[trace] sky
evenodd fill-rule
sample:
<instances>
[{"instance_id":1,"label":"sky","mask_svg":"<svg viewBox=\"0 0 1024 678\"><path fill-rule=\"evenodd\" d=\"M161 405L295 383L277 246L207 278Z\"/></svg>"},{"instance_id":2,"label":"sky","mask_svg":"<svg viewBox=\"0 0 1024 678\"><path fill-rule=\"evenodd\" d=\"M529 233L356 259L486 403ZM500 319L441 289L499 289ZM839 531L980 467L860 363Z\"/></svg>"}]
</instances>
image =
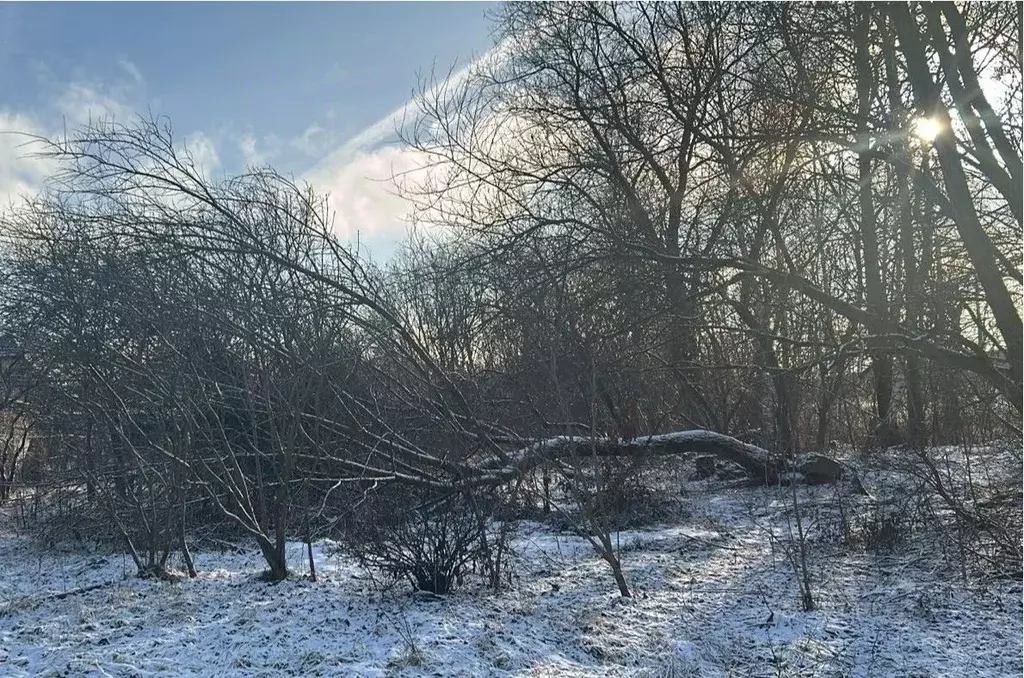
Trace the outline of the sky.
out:
<instances>
[{"instance_id":1,"label":"sky","mask_svg":"<svg viewBox=\"0 0 1024 678\"><path fill-rule=\"evenodd\" d=\"M27 155L19 132L52 136L95 117L110 116L125 123L137 112L169 115L176 133L210 170L228 175L249 165L269 163L284 173L310 180L319 190L331 191L339 232L384 251L405 233L404 207L387 178L409 160L391 143L396 121L422 76L464 67L492 48L492 24L487 15L497 4L480 2L204 3L0 3L0 204L39 188L47 175L47 166Z\"/></svg>"}]
</instances>

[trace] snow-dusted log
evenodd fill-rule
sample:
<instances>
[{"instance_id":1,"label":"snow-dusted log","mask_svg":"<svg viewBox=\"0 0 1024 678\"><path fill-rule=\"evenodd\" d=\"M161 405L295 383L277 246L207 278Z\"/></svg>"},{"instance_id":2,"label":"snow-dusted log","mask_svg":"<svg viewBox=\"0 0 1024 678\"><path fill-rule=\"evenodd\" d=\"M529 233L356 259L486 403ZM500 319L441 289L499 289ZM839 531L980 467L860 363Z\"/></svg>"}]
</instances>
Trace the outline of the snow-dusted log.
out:
<instances>
[{"instance_id":1,"label":"snow-dusted log","mask_svg":"<svg viewBox=\"0 0 1024 678\"><path fill-rule=\"evenodd\" d=\"M689 454L711 455L735 463L744 469L751 478L767 483L778 481L782 463L766 450L721 433L705 430L689 430L622 440L605 437L559 436L543 440L510 453L503 462L486 465L480 469L485 474L509 478L524 474L545 463L578 456L626 456L634 454L672 455Z\"/></svg>"}]
</instances>

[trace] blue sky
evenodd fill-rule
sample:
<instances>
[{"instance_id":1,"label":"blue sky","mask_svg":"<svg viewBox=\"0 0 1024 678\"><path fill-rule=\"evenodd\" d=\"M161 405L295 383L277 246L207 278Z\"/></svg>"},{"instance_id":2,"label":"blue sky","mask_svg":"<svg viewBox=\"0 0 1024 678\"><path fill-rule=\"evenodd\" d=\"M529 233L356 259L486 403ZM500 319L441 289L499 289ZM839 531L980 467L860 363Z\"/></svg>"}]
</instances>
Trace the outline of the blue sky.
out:
<instances>
[{"instance_id":1,"label":"blue sky","mask_svg":"<svg viewBox=\"0 0 1024 678\"><path fill-rule=\"evenodd\" d=\"M420 74L467 64L490 49L492 24L484 14L496 4L468 2L378 3L144 3L0 4L0 130L50 134L92 116L112 114L119 119L147 109L170 116L177 132L201 149L211 166L232 173L248 162L269 162L285 172L318 177L326 190L342 190L371 210L376 200L360 193L357 183L387 165L384 157L373 157L380 134L367 136L366 129L387 129L387 116L407 102ZM0 199L35 187L46 171L27 162L9 138L0 142ZM355 137L360 148L344 145ZM348 177L335 186L338 172ZM370 186L367 193L376 194L381 188Z\"/></svg>"}]
</instances>

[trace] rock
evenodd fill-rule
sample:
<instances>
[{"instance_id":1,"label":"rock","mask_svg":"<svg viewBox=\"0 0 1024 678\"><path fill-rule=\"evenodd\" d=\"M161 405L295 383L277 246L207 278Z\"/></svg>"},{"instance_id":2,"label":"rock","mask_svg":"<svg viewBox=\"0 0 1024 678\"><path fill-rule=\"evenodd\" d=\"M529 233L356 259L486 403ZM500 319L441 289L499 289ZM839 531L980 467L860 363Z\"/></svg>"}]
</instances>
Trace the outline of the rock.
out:
<instances>
[{"instance_id":1,"label":"rock","mask_svg":"<svg viewBox=\"0 0 1024 678\"><path fill-rule=\"evenodd\" d=\"M804 477L806 483L810 485L827 484L834 484L843 477L843 468L841 464L827 457L820 455L808 455L799 462L796 468Z\"/></svg>"},{"instance_id":2,"label":"rock","mask_svg":"<svg viewBox=\"0 0 1024 678\"><path fill-rule=\"evenodd\" d=\"M901 431L890 422L882 421L877 423L871 434L864 443L864 451L878 450L882 450L905 444L906 440Z\"/></svg>"},{"instance_id":3,"label":"rock","mask_svg":"<svg viewBox=\"0 0 1024 678\"><path fill-rule=\"evenodd\" d=\"M716 471L716 458L709 456L701 456L694 459L695 473L690 476L690 480L705 480L715 475Z\"/></svg>"}]
</instances>

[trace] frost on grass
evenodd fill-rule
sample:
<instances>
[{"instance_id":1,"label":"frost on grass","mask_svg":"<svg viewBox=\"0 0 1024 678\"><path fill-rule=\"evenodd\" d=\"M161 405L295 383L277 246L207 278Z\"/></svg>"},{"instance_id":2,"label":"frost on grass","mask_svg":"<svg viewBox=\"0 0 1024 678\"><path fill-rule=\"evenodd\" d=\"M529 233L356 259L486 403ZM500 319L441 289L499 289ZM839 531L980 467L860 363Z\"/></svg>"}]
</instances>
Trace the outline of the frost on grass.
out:
<instances>
[{"instance_id":1,"label":"frost on grass","mask_svg":"<svg viewBox=\"0 0 1024 678\"><path fill-rule=\"evenodd\" d=\"M1021 585L1014 580L962 583L920 542L884 554L852 551L822 538L832 489L801 488L812 541L812 566L819 610L800 613L796 584L779 542L785 531L786 498L770 488L718 489L691 493L691 515L681 524L619 533L618 539L635 598L617 597L606 567L583 540L535 523L525 525L516 543L518 578L511 590L500 593L470 589L444 598L377 592L366 573L324 541L315 548L319 578L316 584L298 577L272 586L257 580L263 565L257 554L197 552L198 579L177 584L137 580L119 555L40 552L23 537L0 538L0 674L7 676L1016 676L1021 672ZM302 562L303 544L291 544L290 562Z\"/></svg>"}]
</instances>

